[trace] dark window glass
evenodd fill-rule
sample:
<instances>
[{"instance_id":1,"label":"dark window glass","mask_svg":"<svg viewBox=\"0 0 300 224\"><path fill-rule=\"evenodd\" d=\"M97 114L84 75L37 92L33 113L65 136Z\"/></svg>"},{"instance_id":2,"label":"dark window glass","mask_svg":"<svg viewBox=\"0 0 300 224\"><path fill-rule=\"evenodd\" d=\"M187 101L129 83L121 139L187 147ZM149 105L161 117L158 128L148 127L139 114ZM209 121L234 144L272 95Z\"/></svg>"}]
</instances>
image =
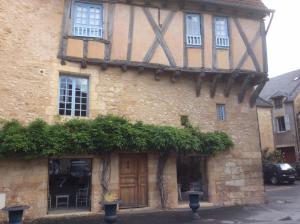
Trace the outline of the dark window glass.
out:
<instances>
[{"instance_id":1,"label":"dark window glass","mask_svg":"<svg viewBox=\"0 0 300 224\"><path fill-rule=\"evenodd\" d=\"M279 109L283 107L283 105L282 98L278 98L274 99L274 104L276 109Z\"/></svg>"},{"instance_id":2,"label":"dark window glass","mask_svg":"<svg viewBox=\"0 0 300 224\"><path fill-rule=\"evenodd\" d=\"M279 132L283 132L286 131L285 120L283 116L281 117L277 117L276 120L277 118L278 130Z\"/></svg>"}]
</instances>

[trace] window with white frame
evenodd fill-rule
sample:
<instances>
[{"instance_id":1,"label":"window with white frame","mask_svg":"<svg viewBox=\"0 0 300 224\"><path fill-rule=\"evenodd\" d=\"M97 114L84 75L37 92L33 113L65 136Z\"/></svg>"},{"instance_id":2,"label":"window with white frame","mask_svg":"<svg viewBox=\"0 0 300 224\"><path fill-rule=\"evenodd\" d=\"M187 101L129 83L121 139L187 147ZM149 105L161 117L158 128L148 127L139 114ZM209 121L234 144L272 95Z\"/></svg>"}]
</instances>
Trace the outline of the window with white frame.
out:
<instances>
[{"instance_id":1,"label":"window with white frame","mask_svg":"<svg viewBox=\"0 0 300 224\"><path fill-rule=\"evenodd\" d=\"M79 116L83 117L87 116L88 112L88 79L86 78L77 77L69 76L60 76L60 81L59 104L59 114L61 115L72 116Z\"/></svg>"},{"instance_id":2,"label":"window with white frame","mask_svg":"<svg viewBox=\"0 0 300 224\"><path fill-rule=\"evenodd\" d=\"M201 19L200 15L196 14L186 14L186 45L189 46L200 46L202 45L201 30Z\"/></svg>"},{"instance_id":3,"label":"window with white frame","mask_svg":"<svg viewBox=\"0 0 300 224\"><path fill-rule=\"evenodd\" d=\"M285 118L284 116L280 116L282 117L277 117L276 119L278 132L284 132L286 131L286 127Z\"/></svg>"},{"instance_id":4,"label":"window with white frame","mask_svg":"<svg viewBox=\"0 0 300 224\"><path fill-rule=\"evenodd\" d=\"M75 2L74 8L73 29L73 34L74 36L95 37L102 38L103 36L103 6L100 4L94 4L78 2Z\"/></svg>"},{"instance_id":5,"label":"window with white frame","mask_svg":"<svg viewBox=\"0 0 300 224\"><path fill-rule=\"evenodd\" d=\"M291 130L291 126L289 117L290 116L287 115L283 116L275 117L275 132L279 133L289 131Z\"/></svg>"},{"instance_id":6,"label":"window with white frame","mask_svg":"<svg viewBox=\"0 0 300 224\"><path fill-rule=\"evenodd\" d=\"M226 17L215 17L215 31L216 47L223 48L228 48L230 43L229 42L228 25L228 21Z\"/></svg>"},{"instance_id":7,"label":"window with white frame","mask_svg":"<svg viewBox=\"0 0 300 224\"><path fill-rule=\"evenodd\" d=\"M225 110L225 105L223 104L217 104L217 119L220 121L225 121L226 117Z\"/></svg>"}]
</instances>

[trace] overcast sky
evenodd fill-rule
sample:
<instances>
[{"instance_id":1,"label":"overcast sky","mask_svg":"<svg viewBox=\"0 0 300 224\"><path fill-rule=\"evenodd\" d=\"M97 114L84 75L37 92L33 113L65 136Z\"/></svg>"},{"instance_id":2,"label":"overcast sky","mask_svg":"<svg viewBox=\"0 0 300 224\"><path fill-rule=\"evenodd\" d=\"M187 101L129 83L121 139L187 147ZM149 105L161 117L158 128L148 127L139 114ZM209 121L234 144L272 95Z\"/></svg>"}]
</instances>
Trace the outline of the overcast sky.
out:
<instances>
[{"instance_id":1,"label":"overcast sky","mask_svg":"<svg viewBox=\"0 0 300 224\"><path fill-rule=\"evenodd\" d=\"M276 10L274 19L273 21L267 37L268 52L269 66L269 72L270 78L293 70L300 69L300 10L300 0L263 0L266 6L272 9Z\"/></svg>"}]
</instances>

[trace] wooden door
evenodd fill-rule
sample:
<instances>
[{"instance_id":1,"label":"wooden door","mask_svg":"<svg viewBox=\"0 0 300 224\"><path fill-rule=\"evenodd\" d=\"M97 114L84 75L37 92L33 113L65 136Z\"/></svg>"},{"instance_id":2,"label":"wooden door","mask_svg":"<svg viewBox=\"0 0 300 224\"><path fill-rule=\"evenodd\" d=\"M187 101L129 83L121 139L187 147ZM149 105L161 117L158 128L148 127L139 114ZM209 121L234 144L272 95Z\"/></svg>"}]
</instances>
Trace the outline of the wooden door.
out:
<instances>
[{"instance_id":1,"label":"wooden door","mask_svg":"<svg viewBox=\"0 0 300 224\"><path fill-rule=\"evenodd\" d=\"M120 157L119 172L120 177L119 181L120 187L120 198L122 201L120 208L146 207L148 204L148 197L147 164L147 156L143 155L121 154Z\"/></svg>"}]
</instances>

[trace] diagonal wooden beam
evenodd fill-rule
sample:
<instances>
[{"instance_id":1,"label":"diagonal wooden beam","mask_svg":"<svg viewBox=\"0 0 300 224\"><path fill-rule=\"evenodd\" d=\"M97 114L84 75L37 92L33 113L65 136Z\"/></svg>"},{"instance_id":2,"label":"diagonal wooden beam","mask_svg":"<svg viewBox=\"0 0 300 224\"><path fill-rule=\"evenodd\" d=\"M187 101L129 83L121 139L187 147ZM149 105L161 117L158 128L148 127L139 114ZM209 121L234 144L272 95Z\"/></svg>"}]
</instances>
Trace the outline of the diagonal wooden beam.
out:
<instances>
[{"instance_id":1,"label":"diagonal wooden beam","mask_svg":"<svg viewBox=\"0 0 300 224\"><path fill-rule=\"evenodd\" d=\"M224 91L224 95L225 97L229 97L232 87L238 75L237 73L232 73L229 77L226 84Z\"/></svg>"},{"instance_id":2,"label":"diagonal wooden beam","mask_svg":"<svg viewBox=\"0 0 300 224\"><path fill-rule=\"evenodd\" d=\"M149 63L153 57L155 51L159 45L159 42L157 36L156 36L154 41L153 42L151 46L147 52L143 60L144 62ZM162 35L165 35L166 31L167 31L172 20L175 14L175 12L171 11L166 18L162 25L161 32Z\"/></svg>"},{"instance_id":3,"label":"diagonal wooden beam","mask_svg":"<svg viewBox=\"0 0 300 224\"><path fill-rule=\"evenodd\" d=\"M232 19L234 20L236 26L243 41L247 49L247 51L252 60L254 65L257 72L261 72L260 66L257 59L255 54L250 43L238 19L236 18Z\"/></svg>"},{"instance_id":4,"label":"diagonal wooden beam","mask_svg":"<svg viewBox=\"0 0 300 224\"><path fill-rule=\"evenodd\" d=\"M240 91L238 97L238 102L241 103L243 102L245 95L251 81L251 80L253 77L252 75L248 75L244 80L240 89Z\"/></svg>"},{"instance_id":5,"label":"diagonal wooden beam","mask_svg":"<svg viewBox=\"0 0 300 224\"><path fill-rule=\"evenodd\" d=\"M261 30L262 43L263 57L263 71L264 73L268 73L268 62L267 45L266 36L267 32L266 30L264 21L263 20L260 22Z\"/></svg>"},{"instance_id":6,"label":"diagonal wooden beam","mask_svg":"<svg viewBox=\"0 0 300 224\"><path fill-rule=\"evenodd\" d=\"M237 70L241 69L241 68L245 63L249 56L247 49L246 50L242 56L241 59L236 68ZM256 33L254 38L253 39L250 44L253 47L255 47L259 39L260 35L260 31L256 31L258 32Z\"/></svg>"},{"instance_id":7,"label":"diagonal wooden beam","mask_svg":"<svg viewBox=\"0 0 300 224\"><path fill-rule=\"evenodd\" d=\"M205 77L205 72L202 72L198 74L196 78L196 96L199 97L200 97L201 93L201 89L204 77Z\"/></svg>"},{"instance_id":8,"label":"diagonal wooden beam","mask_svg":"<svg viewBox=\"0 0 300 224\"><path fill-rule=\"evenodd\" d=\"M174 59L170 50L166 42L163 37L159 27L157 25L153 18L153 17L149 9L147 8L143 8L145 14L156 36L158 41L165 53L168 59L169 63L171 66L172 67L176 67L175 59Z\"/></svg>"},{"instance_id":9,"label":"diagonal wooden beam","mask_svg":"<svg viewBox=\"0 0 300 224\"><path fill-rule=\"evenodd\" d=\"M266 83L269 79L266 77L264 77L261 81L259 85L256 87L251 96L249 101L250 107L253 107L256 103L256 101L259 95L263 89Z\"/></svg>"},{"instance_id":10,"label":"diagonal wooden beam","mask_svg":"<svg viewBox=\"0 0 300 224\"><path fill-rule=\"evenodd\" d=\"M216 74L213 79L211 84L210 91L210 97L213 98L214 98L216 92L217 86L219 79L223 76L220 74Z\"/></svg>"}]
</instances>

